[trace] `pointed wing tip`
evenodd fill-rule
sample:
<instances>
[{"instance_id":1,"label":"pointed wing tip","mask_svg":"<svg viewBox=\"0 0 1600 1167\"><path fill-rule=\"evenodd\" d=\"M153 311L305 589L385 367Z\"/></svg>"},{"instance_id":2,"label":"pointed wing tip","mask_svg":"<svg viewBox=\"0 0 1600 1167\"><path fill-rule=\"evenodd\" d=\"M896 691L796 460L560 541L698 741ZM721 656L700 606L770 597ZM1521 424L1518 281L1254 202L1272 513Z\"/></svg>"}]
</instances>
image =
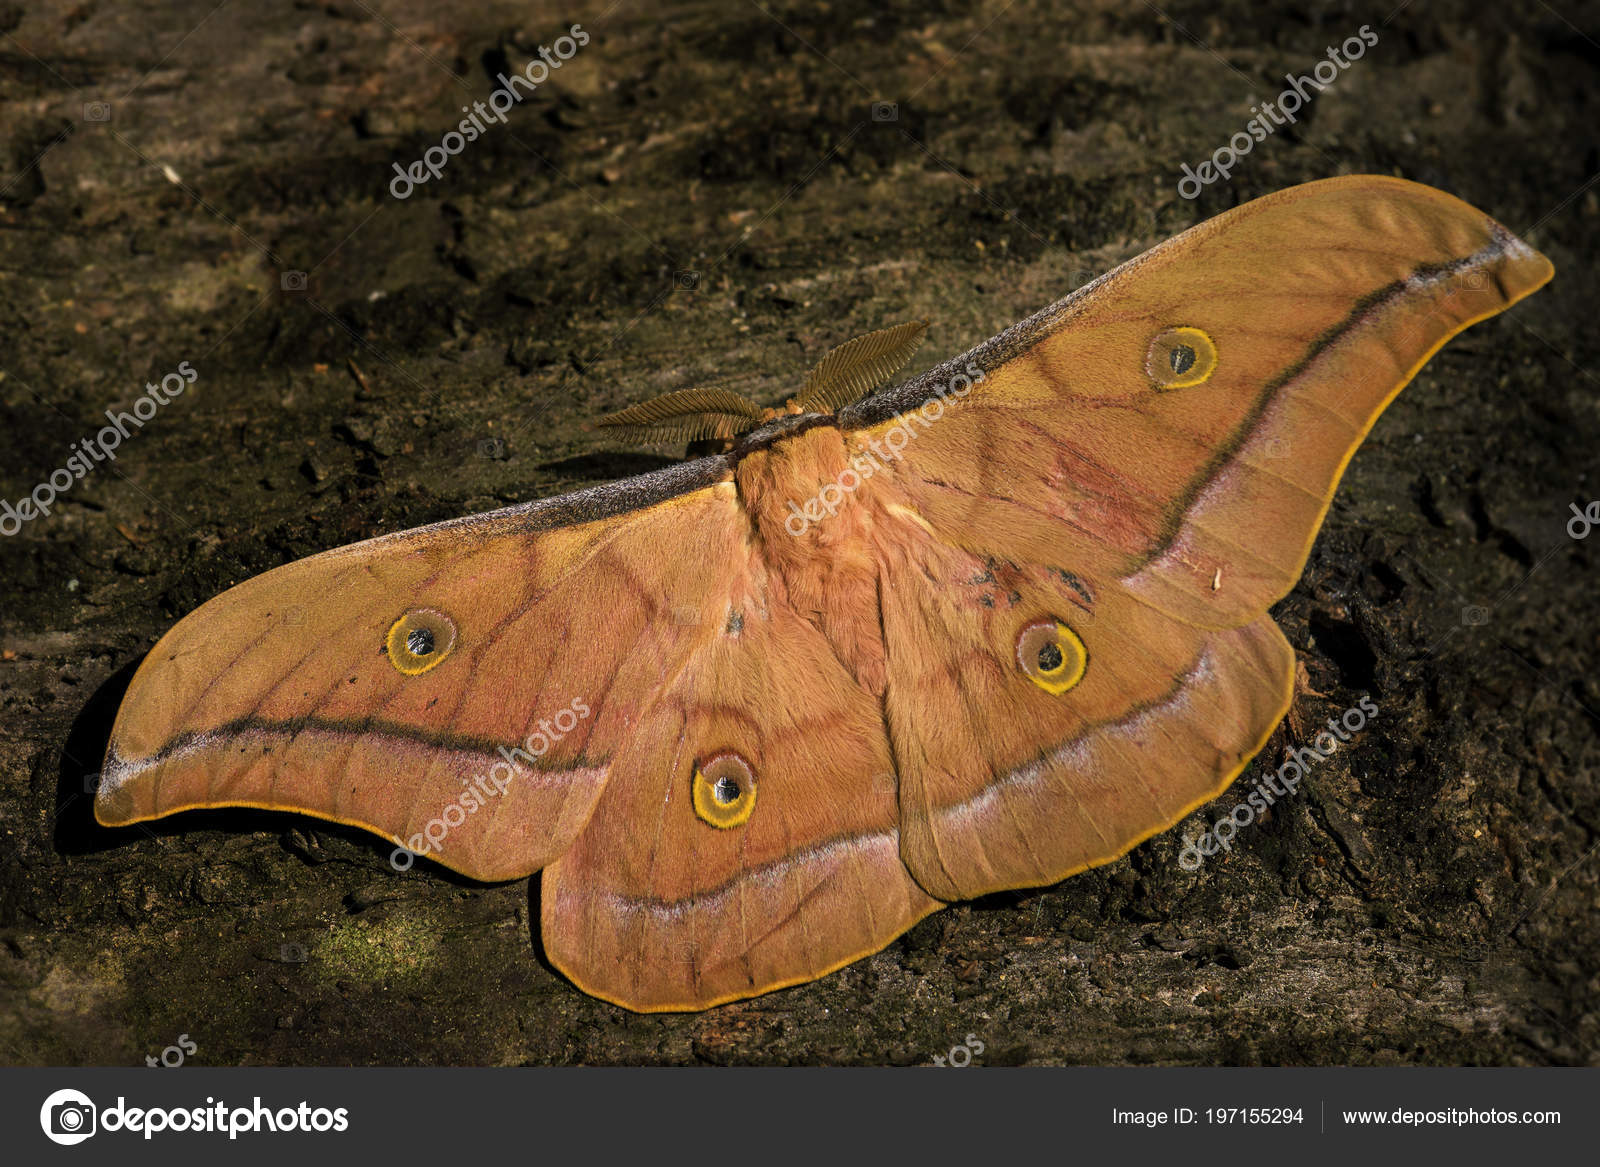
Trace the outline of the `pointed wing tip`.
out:
<instances>
[{"instance_id":1,"label":"pointed wing tip","mask_svg":"<svg viewBox=\"0 0 1600 1167\"><path fill-rule=\"evenodd\" d=\"M140 813L136 805L136 795L141 785L137 779L150 763L126 760L118 750L117 737L114 731L98 776L93 801L93 813L98 824L110 828L127 826L152 816Z\"/></svg>"}]
</instances>

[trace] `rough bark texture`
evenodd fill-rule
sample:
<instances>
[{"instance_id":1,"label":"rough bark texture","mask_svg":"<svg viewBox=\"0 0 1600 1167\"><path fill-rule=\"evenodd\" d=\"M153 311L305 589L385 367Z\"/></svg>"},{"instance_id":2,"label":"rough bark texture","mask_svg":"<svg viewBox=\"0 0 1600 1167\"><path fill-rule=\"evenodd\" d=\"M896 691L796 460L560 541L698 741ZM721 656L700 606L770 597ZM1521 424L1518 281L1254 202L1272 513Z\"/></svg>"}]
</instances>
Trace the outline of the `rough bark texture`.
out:
<instances>
[{"instance_id":1,"label":"rough bark texture","mask_svg":"<svg viewBox=\"0 0 1600 1167\"><path fill-rule=\"evenodd\" d=\"M1594 537L1568 536L1569 505L1599 498L1600 348L1594 329L1600 15L1593 4L1355 3L1114 3L548 4L381 1L76 4L0 5L0 417L0 497L15 501L163 374L189 360L199 379L38 520L0 541L4 610L0 615L0 1061L135 1064L189 1035L195 1062L228 1063L926 1063L975 1035L983 1063L1589 1063L1600 1061L1600 741ZM919 316L934 322L919 364L958 352L1112 265L1233 203L1318 176L1387 171L1443 187L1496 215L1554 259L1554 285L1447 347L1391 409L1353 464L1301 583L1276 612L1306 665L1302 734L1371 694L1381 714L1271 815L1194 874L1179 867L1179 831L1057 887L954 907L839 975L703 1015L639 1017L581 995L538 959L526 884L478 886L424 866L397 876L377 839L286 815L217 812L115 833L94 827L85 790L130 668L172 621L233 582L299 556L383 532L639 472L670 459L598 449L585 422L661 391L717 379L768 404L793 393L808 362L848 336ZM593 39L550 80L403 202L390 195L391 163L414 161L497 83L576 21ZM1206 158L1268 99L1366 23L1380 43L1195 203L1176 195L1179 166ZM1182 826L1192 834L1239 801L1227 795Z\"/></svg>"}]
</instances>

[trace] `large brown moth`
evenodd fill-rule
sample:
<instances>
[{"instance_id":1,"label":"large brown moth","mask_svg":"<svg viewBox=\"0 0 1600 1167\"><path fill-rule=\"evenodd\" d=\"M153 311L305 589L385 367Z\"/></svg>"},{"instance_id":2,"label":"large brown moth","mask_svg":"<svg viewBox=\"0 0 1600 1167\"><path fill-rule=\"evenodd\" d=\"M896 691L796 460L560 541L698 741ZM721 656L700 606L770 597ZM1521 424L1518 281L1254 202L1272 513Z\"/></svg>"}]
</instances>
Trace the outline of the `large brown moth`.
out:
<instances>
[{"instance_id":1,"label":"large brown moth","mask_svg":"<svg viewBox=\"0 0 1600 1167\"><path fill-rule=\"evenodd\" d=\"M1118 857L1222 791L1264 743L1289 705L1295 658L1267 611L1296 581L1345 465L1384 407L1445 340L1542 286L1551 264L1481 212L1438 190L1389 177L1357 176L1306 184L1243 205L1190 229L964 354L891 389L862 396L905 361L920 325L878 332L830 355L784 411L764 411L724 390L688 390L608 419L656 436L723 439L723 451L614 484L369 540L276 568L213 599L169 630L137 671L114 724L95 805L99 822L120 826L196 807L267 806L361 826L478 880L507 880L543 870L542 930L548 957L583 990L635 1010L693 1010L816 978L881 948L930 911L996 890L1044 885Z\"/></svg>"}]
</instances>

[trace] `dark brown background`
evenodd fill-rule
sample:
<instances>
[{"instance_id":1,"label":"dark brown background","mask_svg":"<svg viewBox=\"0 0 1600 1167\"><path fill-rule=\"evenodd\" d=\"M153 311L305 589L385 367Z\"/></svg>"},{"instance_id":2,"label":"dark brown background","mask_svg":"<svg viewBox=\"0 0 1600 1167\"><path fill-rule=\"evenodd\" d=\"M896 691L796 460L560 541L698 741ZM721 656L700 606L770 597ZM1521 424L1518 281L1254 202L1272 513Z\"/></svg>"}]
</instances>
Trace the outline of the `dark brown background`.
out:
<instances>
[{"instance_id":1,"label":"dark brown background","mask_svg":"<svg viewBox=\"0 0 1600 1167\"><path fill-rule=\"evenodd\" d=\"M159 376L190 360L200 378L42 520L0 543L0 1061L135 1064L190 1035L197 1063L925 1063L974 1034L992 1063L1587 1063L1600 1062L1600 682L1596 682L1596 549L1564 533L1569 505L1599 498L1594 246L1600 222L1600 11L1578 3L1242 4L951 3L442 5L426 0L87 3L0 4L0 497L15 500ZM919 365L956 353L1144 248L1233 203L1308 179L1369 170L1435 183L1490 212L1553 258L1554 285L1447 347L1383 419L1349 472L1302 582L1277 613L1308 668L1310 729L1370 692L1381 715L1224 859L1184 873L1173 832L1094 874L938 913L884 952L820 982L694 1016L638 1017L581 995L536 959L526 884L478 886L429 868L395 876L373 837L287 816L220 812L115 834L93 827L85 789L129 669L173 620L230 584L289 559L383 532L635 473L668 458L598 449L582 427L606 409L710 378L774 402L831 343L919 315L934 322ZM572 63L405 203L389 197L390 163L416 159L511 67L576 21L594 38ZM1175 178L1242 128L1250 109L1366 23L1381 43L1195 204L1176 197ZM1190 833L1234 805L1228 795L1184 825ZM286 271L309 272L305 292L282 291ZM110 122L85 120L88 102L109 102Z\"/></svg>"}]
</instances>

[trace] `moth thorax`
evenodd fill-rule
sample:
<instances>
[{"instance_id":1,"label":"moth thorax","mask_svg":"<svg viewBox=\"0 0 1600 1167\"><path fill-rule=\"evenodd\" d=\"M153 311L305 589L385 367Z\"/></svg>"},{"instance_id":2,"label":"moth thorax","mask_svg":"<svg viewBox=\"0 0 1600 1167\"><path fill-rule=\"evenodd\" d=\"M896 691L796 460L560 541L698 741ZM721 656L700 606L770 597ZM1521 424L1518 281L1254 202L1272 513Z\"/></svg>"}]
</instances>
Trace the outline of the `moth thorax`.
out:
<instances>
[{"instance_id":1,"label":"moth thorax","mask_svg":"<svg viewBox=\"0 0 1600 1167\"><path fill-rule=\"evenodd\" d=\"M859 476L851 470L841 432L832 425L818 425L772 443L769 447L751 453L741 459L736 471L740 497L755 516L764 533L788 532L785 537L799 538L830 522L837 522L846 510L859 486Z\"/></svg>"}]
</instances>

